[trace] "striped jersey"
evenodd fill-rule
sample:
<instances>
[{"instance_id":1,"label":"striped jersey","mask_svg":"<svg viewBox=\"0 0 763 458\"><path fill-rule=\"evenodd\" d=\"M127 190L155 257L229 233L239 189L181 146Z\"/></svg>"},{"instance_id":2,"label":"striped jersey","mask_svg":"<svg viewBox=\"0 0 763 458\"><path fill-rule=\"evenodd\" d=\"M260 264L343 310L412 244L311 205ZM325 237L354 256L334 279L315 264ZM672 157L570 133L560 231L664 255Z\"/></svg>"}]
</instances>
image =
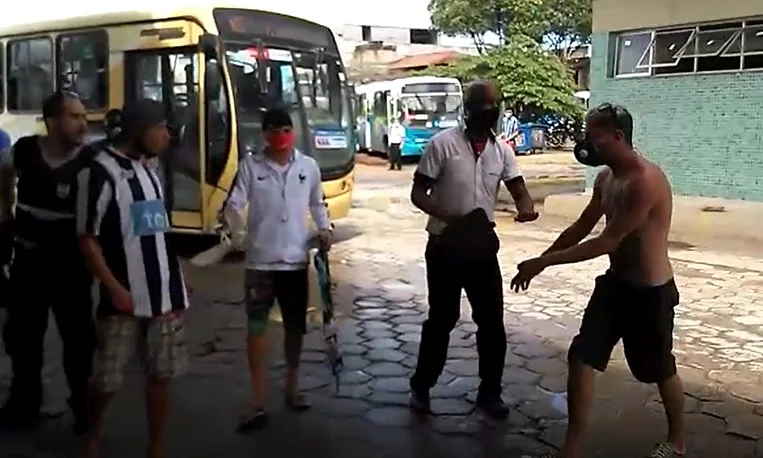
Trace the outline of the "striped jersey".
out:
<instances>
[{"instance_id":1,"label":"striped jersey","mask_svg":"<svg viewBox=\"0 0 763 458\"><path fill-rule=\"evenodd\" d=\"M131 292L134 308L134 315L141 317L156 317L188 308L188 298L179 262L166 238L170 225L160 181L155 172L139 160L131 159L111 148L106 148L96 153L91 163L80 171L77 178L79 189L77 200L77 232L82 235L89 235L98 238L106 263L117 280ZM114 306L104 285L98 285L94 289L99 294L95 299L100 317L121 313Z\"/></svg>"}]
</instances>

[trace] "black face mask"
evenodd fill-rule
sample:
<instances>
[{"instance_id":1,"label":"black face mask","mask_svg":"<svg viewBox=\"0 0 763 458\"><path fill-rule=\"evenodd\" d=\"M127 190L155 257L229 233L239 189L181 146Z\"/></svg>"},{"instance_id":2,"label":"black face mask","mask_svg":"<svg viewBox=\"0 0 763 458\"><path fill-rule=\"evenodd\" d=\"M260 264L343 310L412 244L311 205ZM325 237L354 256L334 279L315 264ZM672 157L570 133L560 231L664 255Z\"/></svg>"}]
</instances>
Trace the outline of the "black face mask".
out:
<instances>
[{"instance_id":1,"label":"black face mask","mask_svg":"<svg viewBox=\"0 0 763 458\"><path fill-rule=\"evenodd\" d=\"M597 146L588 135L587 135L575 144L574 150L574 154L577 161L584 165L592 167L597 167L605 165L602 156L601 152Z\"/></svg>"},{"instance_id":2,"label":"black face mask","mask_svg":"<svg viewBox=\"0 0 763 458\"><path fill-rule=\"evenodd\" d=\"M500 115L498 106L483 105L481 106L471 108L467 107L466 112L465 122L468 129L476 133L487 133L496 128L497 123Z\"/></svg>"}]
</instances>

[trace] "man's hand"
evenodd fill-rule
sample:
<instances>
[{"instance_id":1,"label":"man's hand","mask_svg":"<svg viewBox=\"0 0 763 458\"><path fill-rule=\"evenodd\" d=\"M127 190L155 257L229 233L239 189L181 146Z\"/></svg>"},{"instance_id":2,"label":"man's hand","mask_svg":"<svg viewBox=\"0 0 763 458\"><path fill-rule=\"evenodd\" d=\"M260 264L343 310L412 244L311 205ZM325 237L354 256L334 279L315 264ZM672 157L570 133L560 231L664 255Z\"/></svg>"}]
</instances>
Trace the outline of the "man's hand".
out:
<instances>
[{"instance_id":1,"label":"man's hand","mask_svg":"<svg viewBox=\"0 0 763 458\"><path fill-rule=\"evenodd\" d=\"M110 294L112 302L115 308L121 312L132 314L134 310L134 306L131 294L127 289L122 286L120 286L110 290Z\"/></svg>"},{"instance_id":2,"label":"man's hand","mask_svg":"<svg viewBox=\"0 0 763 458\"><path fill-rule=\"evenodd\" d=\"M511 281L511 288L517 293L521 287L522 291L527 290L532 279L538 275L547 267L542 258L532 258L517 264L518 272Z\"/></svg>"},{"instance_id":3,"label":"man's hand","mask_svg":"<svg viewBox=\"0 0 763 458\"><path fill-rule=\"evenodd\" d=\"M333 233L331 229L326 229L319 232L318 236L319 244L320 249L326 252L330 251L332 244Z\"/></svg>"}]
</instances>

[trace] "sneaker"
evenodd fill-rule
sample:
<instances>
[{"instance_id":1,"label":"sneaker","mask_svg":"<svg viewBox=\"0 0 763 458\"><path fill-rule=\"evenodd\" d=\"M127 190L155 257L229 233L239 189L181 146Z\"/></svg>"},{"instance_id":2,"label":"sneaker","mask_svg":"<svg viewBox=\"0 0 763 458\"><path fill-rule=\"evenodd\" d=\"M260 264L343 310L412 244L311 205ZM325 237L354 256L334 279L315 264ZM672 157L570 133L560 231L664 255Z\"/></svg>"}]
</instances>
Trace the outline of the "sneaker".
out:
<instances>
[{"instance_id":1,"label":"sneaker","mask_svg":"<svg viewBox=\"0 0 763 458\"><path fill-rule=\"evenodd\" d=\"M655 445L652 451L646 458L678 458L683 456L683 454L679 453L670 445L666 443L659 443Z\"/></svg>"},{"instance_id":2,"label":"sneaker","mask_svg":"<svg viewBox=\"0 0 763 458\"><path fill-rule=\"evenodd\" d=\"M430 396L428 391L414 390L413 389L411 393L410 400L410 406L415 412L423 414L431 414L431 401Z\"/></svg>"},{"instance_id":3,"label":"sneaker","mask_svg":"<svg viewBox=\"0 0 763 458\"><path fill-rule=\"evenodd\" d=\"M509 414L509 408L503 401L500 396L477 398L477 408L493 419L502 420L506 419Z\"/></svg>"},{"instance_id":4,"label":"sneaker","mask_svg":"<svg viewBox=\"0 0 763 458\"><path fill-rule=\"evenodd\" d=\"M263 408L253 408L252 410L243 416L240 420L237 428L237 432L242 434L257 430L263 429L267 424L268 418L267 414Z\"/></svg>"}]
</instances>

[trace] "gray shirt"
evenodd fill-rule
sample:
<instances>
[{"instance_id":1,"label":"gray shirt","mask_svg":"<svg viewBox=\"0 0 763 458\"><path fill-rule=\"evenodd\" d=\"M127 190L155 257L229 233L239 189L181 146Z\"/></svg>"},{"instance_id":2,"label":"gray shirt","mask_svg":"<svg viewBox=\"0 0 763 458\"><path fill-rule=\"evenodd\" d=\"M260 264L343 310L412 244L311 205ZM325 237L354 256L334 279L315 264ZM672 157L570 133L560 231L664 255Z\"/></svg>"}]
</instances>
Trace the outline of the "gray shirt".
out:
<instances>
[{"instance_id":1,"label":"gray shirt","mask_svg":"<svg viewBox=\"0 0 763 458\"><path fill-rule=\"evenodd\" d=\"M438 207L445 213L455 215L464 215L477 208L483 208L492 222L494 218L494 210L500 183L511 180L521 175L514 153L510 148L492 139L488 140L484 150L480 155L476 156L462 126L458 126L444 131L433 137L427 145L416 172L436 180L431 192ZM447 224L431 215L425 229L432 234L440 234Z\"/></svg>"}]
</instances>

